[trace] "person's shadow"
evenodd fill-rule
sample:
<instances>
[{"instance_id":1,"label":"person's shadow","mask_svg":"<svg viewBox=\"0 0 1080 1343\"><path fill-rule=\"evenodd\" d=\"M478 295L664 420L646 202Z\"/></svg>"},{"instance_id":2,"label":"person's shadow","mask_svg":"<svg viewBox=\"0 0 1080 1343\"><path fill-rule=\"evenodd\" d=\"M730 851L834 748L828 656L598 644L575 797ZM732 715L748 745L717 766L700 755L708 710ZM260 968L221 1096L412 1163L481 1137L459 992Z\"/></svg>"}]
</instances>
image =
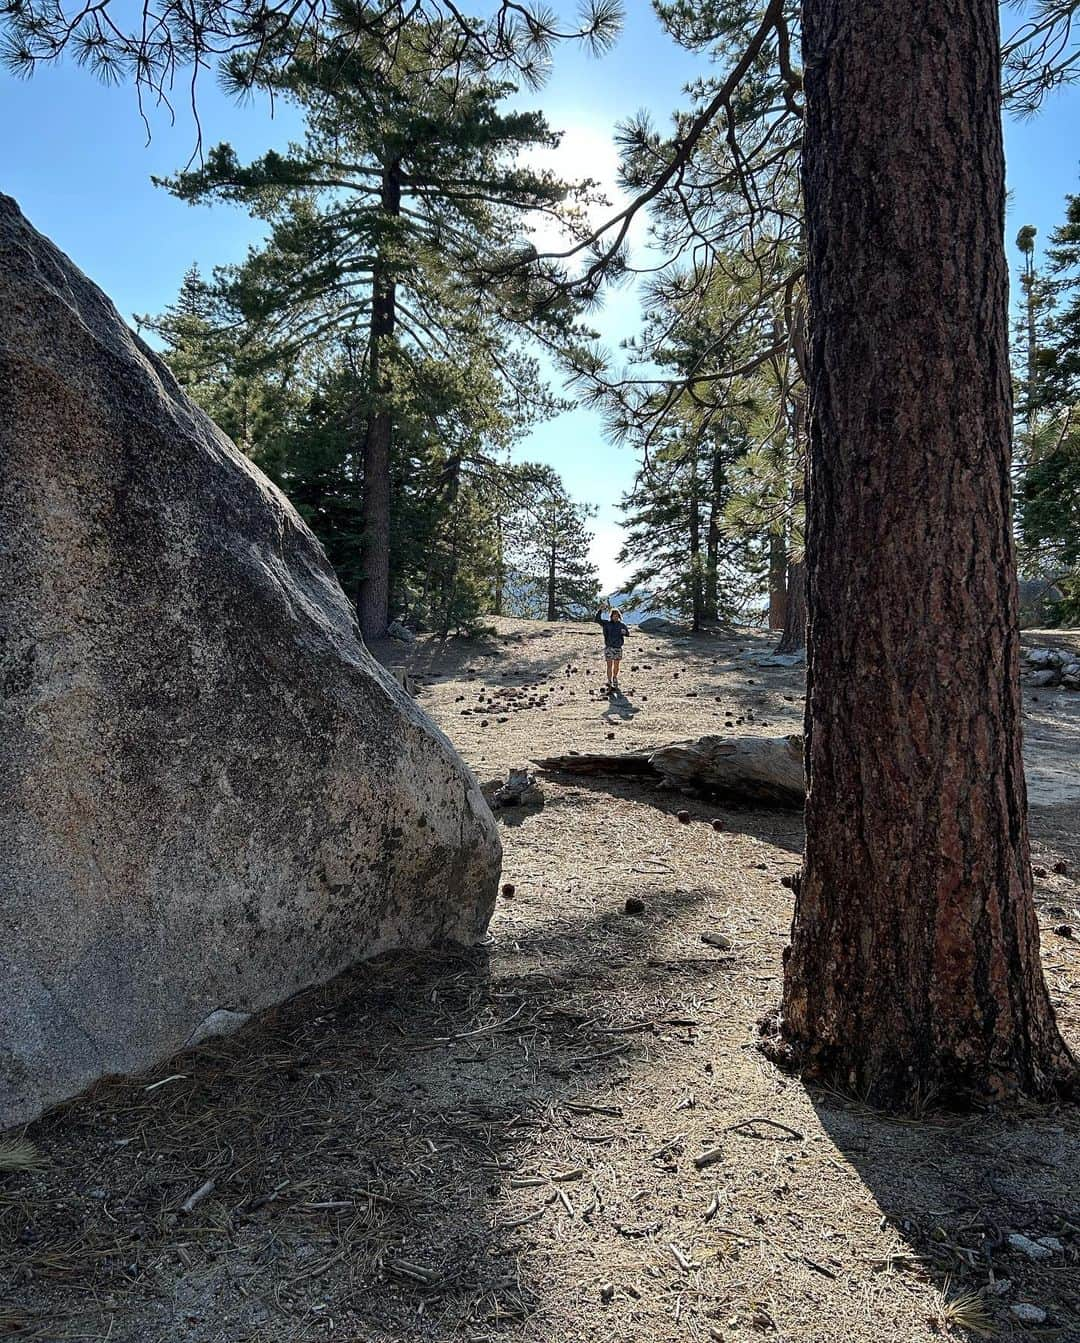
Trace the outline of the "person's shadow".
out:
<instances>
[{"instance_id":1,"label":"person's shadow","mask_svg":"<svg viewBox=\"0 0 1080 1343\"><path fill-rule=\"evenodd\" d=\"M614 723L620 721L629 721L641 710L620 690L616 690L603 709L600 716L606 722Z\"/></svg>"}]
</instances>

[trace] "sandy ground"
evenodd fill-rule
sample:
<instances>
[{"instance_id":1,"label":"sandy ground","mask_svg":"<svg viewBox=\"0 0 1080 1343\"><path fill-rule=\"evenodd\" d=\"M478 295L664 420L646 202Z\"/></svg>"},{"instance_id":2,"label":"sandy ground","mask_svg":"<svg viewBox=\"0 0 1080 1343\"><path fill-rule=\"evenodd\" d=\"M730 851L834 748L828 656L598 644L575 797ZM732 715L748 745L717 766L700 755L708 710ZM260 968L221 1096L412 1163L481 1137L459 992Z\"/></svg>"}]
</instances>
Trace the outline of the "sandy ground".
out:
<instances>
[{"instance_id":1,"label":"sandy ground","mask_svg":"<svg viewBox=\"0 0 1080 1343\"><path fill-rule=\"evenodd\" d=\"M48 1163L40 1172L0 1177L0 1336L138 1343L295 1343L327 1339L669 1343L678 1340L878 1341L977 1337L984 1326L1007 1338L1080 1340L1080 1113L1068 1106L903 1120L872 1113L854 1096L811 1090L771 1068L755 1049L756 1021L776 1003L791 897L780 880L798 866L802 823L792 814L716 807L622 781L544 780L545 806L501 814L510 897L501 899L487 948L445 956L383 958L299 999L235 1036L174 1059L147 1078L107 1084L30 1128ZM501 620L493 639L378 650L420 678L419 697L484 781L541 754L637 748L708 731L799 731L802 707L799 673L748 667L736 655L766 642L631 636L618 704L596 696L603 674L595 629ZM1047 975L1066 1035L1080 1048L1080 942L1053 930L1080 922L1080 695L1045 690L1025 695L1038 899ZM1033 1260L1007 1240L1012 1232L1057 1240L1045 1259ZM1020 1324L1011 1309L1024 1302L1047 1312L1043 1326Z\"/></svg>"}]
</instances>

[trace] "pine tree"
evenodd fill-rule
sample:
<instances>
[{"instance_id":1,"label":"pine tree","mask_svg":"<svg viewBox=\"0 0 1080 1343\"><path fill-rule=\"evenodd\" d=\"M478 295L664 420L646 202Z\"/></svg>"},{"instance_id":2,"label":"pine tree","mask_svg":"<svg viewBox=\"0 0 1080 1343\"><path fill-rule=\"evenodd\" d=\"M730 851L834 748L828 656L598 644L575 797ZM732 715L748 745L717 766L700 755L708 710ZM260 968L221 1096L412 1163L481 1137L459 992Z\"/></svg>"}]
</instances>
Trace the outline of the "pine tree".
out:
<instances>
[{"instance_id":1,"label":"pine tree","mask_svg":"<svg viewBox=\"0 0 1080 1343\"><path fill-rule=\"evenodd\" d=\"M1080 355L1080 196L1067 196L1065 221L1051 232L1044 265L1035 266L1033 228L1022 228L1016 241L1025 259L1021 280L1025 318L1018 346L1024 361L1018 372L1018 440L1022 447L1022 468L1018 489L1019 560L1023 574L1053 581L1065 591L1066 601L1055 606L1055 619L1073 622L1080 618Z\"/></svg>"},{"instance_id":2,"label":"pine tree","mask_svg":"<svg viewBox=\"0 0 1080 1343\"><path fill-rule=\"evenodd\" d=\"M231 274L224 298L243 315L265 359L282 365L344 339L356 344L365 387L361 444L364 485L364 568L358 604L365 638L378 637L386 628L390 602L391 468L395 432L415 393L420 365L436 359L469 363L481 357L501 374L509 395L530 413L545 413L551 407L532 362L522 358L515 342L523 330L548 343L564 338L573 327L573 305L544 303L535 285L510 264L521 254L529 219L552 215L570 223L588 188L575 189L517 161L530 148L558 143L540 114L500 109L510 88L471 66L449 28L414 24L405 26L392 53L359 31L317 50L305 44L271 87L304 108L307 126L304 143L242 167L227 144L210 151L205 167L170 178L168 188L190 202L213 197L240 203L271 225L268 242ZM462 405L483 419L488 407L467 386L460 387Z\"/></svg>"},{"instance_id":3,"label":"pine tree","mask_svg":"<svg viewBox=\"0 0 1080 1343\"><path fill-rule=\"evenodd\" d=\"M746 581L742 572L745 546L733 539L722 520L730 495L728 475L730 457L739 450L720 437L718 422L705 430L691 419L685 426L671 426L662 444L656 445L636 476L634 487L623 500L626 536L618 562L632 566L628 585L631 591L647 592L649 603L688 620L695 631L731 616L746 596Z\"/></svg>"},{"instance_id":4,"label":"pine tree","mask_svg":"<svg viewBox=\"0 0 1080 1343\"><path fill-rule=\"evenodd\" d=\"M913 1105L932 1095L964 1101L1051 1094L1076 1084L1076 1066L1059 1034L1039 959L1023 778L1017 601L1009 480L1011 426L997 0L914 0L900 7L871 0L805 0L806 188L811 417L807 552L809 639L806 847L785 971L782 1044L806 1075L830 1079L877 1105Z\"/></svg>"},{"instance_id":5,"label":"pine tree","mask_svg":"<svg viewBox=\"0 0 1080 1343\"><path fill-rule=\"evenodd\" d=\"M568 494L560 478L549 468L528 465L518 473L516 510L512 518L513 533L509 547L509 567L513 586L512 607L517 613L553 621L582 618L597 607L600 597L598 573L590 554L593 536L587 523L597 513L594 506L575 502Z\"/></svg>"},{"instance_id":6,"label":"pine tree","mask_svg":"<svg viewBox=\"0 0 1080 1343\"><path fill-rule=\"evenodd\" d=\"M291 388L301 380L296 371L265 367L249 354L241 358L241 340L235 316L224 302L216 284L206 282L195 264L185 273L177 299L160 316L138 318L140 329L148 330L160 340L164 354L180 385L248 455L267 467L274 454L273 441L286 430L297 403Z\"/></svg>"},{"instance_id":7,"label":"pine tree","mask_svg":"<svg viewBox=\"0 0 1080 1343\"><path fill-rule=\"evenodd\" d=\"M390 584L392 605L415 624L444 632L471 628L491 608L498 538L507 508L517 508L522 469L511 467L505 455L528 421L506 400L497 371L482 362L469 362L467 349L459 362L418 359L408 401L402 399L390 470L393 527L390 542ZM358 594L363 573L364 465L357 434L366 401L366 385L354 350L345 344L330 361L292 376L286 390L275 368L251 371L237 340L228 340L237 323L219 323L206 316L217 304L214 291L191 271L176 302L159 318L143 320L163 341L165 356L188 392L283 489L323 543L346 593ZM473 396L486 407L482 415L467 404Z\"/></svg>"},{"instance_id":8,"label":"pine tree","mask_svg":"<svg viewBox=\"0 0 1080 1343\"><path fill-rule=\"evenodd\" d=\"M1066 196L1065 221L1050 233L1044 272L1036 284L1036 294L1051 306L1037 351L1035 372L1039 383L1038 404L1051 410L1065 410L1080 404L1080 194Z\"/></svg>"}]
</instances>

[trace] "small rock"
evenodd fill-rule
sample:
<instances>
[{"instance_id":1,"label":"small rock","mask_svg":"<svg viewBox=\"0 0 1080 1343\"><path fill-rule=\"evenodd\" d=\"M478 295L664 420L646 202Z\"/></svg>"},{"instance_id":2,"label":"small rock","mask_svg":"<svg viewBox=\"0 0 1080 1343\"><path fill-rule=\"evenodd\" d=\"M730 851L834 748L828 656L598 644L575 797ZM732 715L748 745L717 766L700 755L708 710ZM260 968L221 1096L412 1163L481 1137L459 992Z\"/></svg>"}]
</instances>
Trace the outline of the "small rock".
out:
<instances>
[{"instance_id":1,"label":"small rock","mask_svg":"<svg viewBox=\"0 0 1080 1343\"><path fill-rule=\"evenodd\" d=\"M720 831L724 830L724 823L722 819L718 818L714 818L711 823L714 831Z\"/></svg>"},{"instance_id":2,"label":"small rock","mask_svg":"<svg viewBox=\"0 0 1080 1343\"><path fill-rule=\"evenodd\" d=\"M1040 865L1035 865L1032 870L1035 877L1039 879L1044 879L1048 876L1048 872L1046 868Z\"/></svg>"},{"instance_id":3,"label":"small rock","mask_svg":"<svg viewBox=\"0 0 1080 1343\"><path fill-rule=\"evenodd\" d=\"M1055 1237L1048 1236L1046 1237L1040 1237L1038 1243L1054 1254L1064 1254L1064 1247L1061 1241Z\"/></svg>"},{"instance_id":4,"label":"small rock","mask_svg":"<svg viewBox=\"0 0 1080 1343\"><path fill-rule=\"evenodd\" d=\"M1055 926L1052 930L1058 935L1067 939L1072 939L1074 936L1074 930L1072 925L1066 923Z\"/></svg>"},{"instance_id":5,"label":"small rock","mask_svg":"<svg viewBox=\"0 0 1080 1343\"><path fill-rule=\"evenodd\" d=\"M1068 874L1068 866L1066 862L1060 860L1053 865L1053 872L1058 875L1067 876Z\"/></svg>"},{"instance_id":6,"label":"small rock","mask_svg":"<svg viewBox=\"0 0 1080 1343\"><path fill-rule=\"evenodd\" d=\"M689 824L691 819L690 814L687 810L681 810L677 812L677 818L680 823L687 825Z\"/></svg>"},{"instance_id":7,"label":"small rock","mask_svg":"<svg viewBox=\"0 0 1080 1343\"><path fill-rule=\"evenodd\" d=\"M395 621L390 623L387 629L388 636L398 641L411 644L416 642L416 634L400 621Z\"/></svg>"},{"instance_id":8,"label":"small rock","mask_svg":"<svg viewBox=\"0 0 1080 1343\"><path fill-rule=\"evenodd\" d=\"M192 1047L211 1038L230 1035L240 1029L251 1017L250 1013L221 1008L212 1012L198 1025L185 1042L185 1047Z\"/></svg>"},{"instance_id":9,"label":"small rock","mask_svg":"<svg viewBox=\"0 0 1080 1343\"><path fill-rule=\"evenodd\" d=\"M1039 669L1056 668L1062 666L1065 662L1068 656L1059 650L1047 647L1025 649L1022 654L1024 660L1029 667Z\"/></svg>"},{"instance_id":10,"label":"small rock","mask_svg":"<svg viewBox=\"0 0 1080 1343\"><path fill-rule=\"evenodd\" d=\"M613 1283L609 1282L601 1284L599 1293L601 1301L605 1303L612 1301L615 1293L615 1287Z\"/></svg>"},{"instance_id":11,"label":"small rock","mask_svg":"<svg viewBox=\"0 0 1080 1343\"><path fill-rule=\"evenodd\" d=\"M504 898L511 898L515 895L516 889L515 885L511 883L504 883L501 888L501 893Z\"/></svg>"},{"instance_id":12,"label":"small rock","mask_svg":"<svg viewBox=\"0 0 1080 1343\"><path fill-rule=\"evenodd\" d=\"M625 902L625 912L630 915L640 915L644 914L646 907L644 901L636 897L628 897Z\"/></svg>"},{"instance_id":13,"label":"small rock","mask_svg":"<svg viewBox=\"0 0 1080 1343\"><path fill-rule=\"evenodd\" d=\"M725 935L717 933L704 933L701 938L702 942L710 946L723 951L731 950L732 946L732 942Z\"/></svg>"},{"instance_id":14,"label":"small rock","mask_svg":"<svg viewBox=\"0 0 1080 1343\"><path fill-rule=\"evenodd\" d=\"M1045 1323L1047 1319L1047 1312L1040 1307L1024 1302L1017 1302L1010 1307L1011 1314L1022 1323L1032 1325L1039 1325Z\"/></svg>"},{"instance_id":15,"label":"small rock","mask_svg":"<svg viewBox=\"0 0 1080 1343\"><path fill-rule=\"evenodd\" d=\"M1056 685L1060 678L1060 671L1055 668L1049 668L1042 670L1036 671L1025 677L1027 684L1034 687L1048 687Z\"/></svg>"},{"instance_id":16,"label":"small rock","mask_svg":"<svg viewBox=\"0 0 1080 1343\"><path fill-rule=\"evenodd\" d=\"M1011 1279L1003 1278L994 1281L988 1285L988 1291L992 1294L999 1297L1006 1295L1011 1291L1013 1285Z\"/></svg>"}]
</instances>

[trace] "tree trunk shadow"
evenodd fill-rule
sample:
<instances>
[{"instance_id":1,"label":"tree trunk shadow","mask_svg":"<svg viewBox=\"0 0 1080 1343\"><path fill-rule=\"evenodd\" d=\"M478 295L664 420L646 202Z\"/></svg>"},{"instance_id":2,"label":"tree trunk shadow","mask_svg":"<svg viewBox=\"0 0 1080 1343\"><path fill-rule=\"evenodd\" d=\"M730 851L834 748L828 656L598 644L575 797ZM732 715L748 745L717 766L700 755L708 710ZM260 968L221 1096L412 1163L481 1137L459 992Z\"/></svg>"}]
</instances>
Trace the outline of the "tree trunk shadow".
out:
<instances>
[{"instance_id":1,"label":"tree trunk shadow","mask_svg":"<svg viewBox=\"0 0 1080 1343\"><path fill-rule=\"evenodd\" d=\"M964 1337L982 1337L982 1326L1017 1337L1034 1338L1041 1313L1048 1337L1080 1339L1080 1225L1080 1115L1071 1108L1030 1106L1008 1111L957 1115L932 1111L911 1118L885 1115L840 1092L810 1089L809 1095L818 1119L839 1153L854 1169L880 1209L882 1229L895 1248L875 1270L935 1281L944 1301L943 1320Z\"/></svg>"}]
</instances>

